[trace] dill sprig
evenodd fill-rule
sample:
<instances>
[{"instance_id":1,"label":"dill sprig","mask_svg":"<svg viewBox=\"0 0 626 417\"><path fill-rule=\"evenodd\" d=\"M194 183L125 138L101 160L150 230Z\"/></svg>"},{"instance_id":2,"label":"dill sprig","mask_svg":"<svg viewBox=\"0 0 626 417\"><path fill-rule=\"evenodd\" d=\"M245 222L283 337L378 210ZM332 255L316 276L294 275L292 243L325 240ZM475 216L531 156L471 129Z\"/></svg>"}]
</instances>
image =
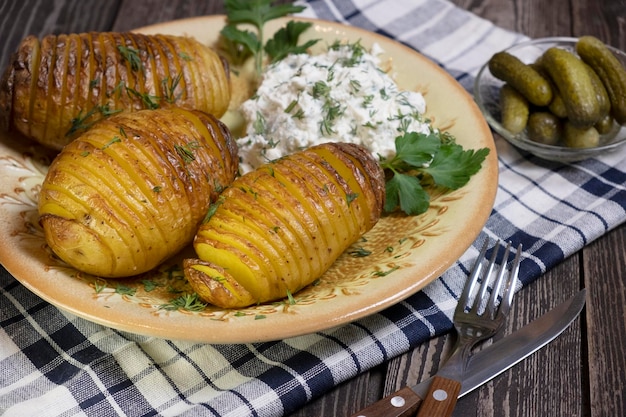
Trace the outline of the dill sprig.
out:
<instances>
[{"instance_id":1,"label":"dill sprig","mask_svg":"<svg viewBox=\"0 0 626 417\"><path fill-rule=\"evenodd\" d=\"M130 65L132 70L135 71L143 70L144 69L142 61L138 51L132 48L128 47L124 45L118 45L117 48L121 55Z\"/></svg>"},{"instance_id":2,"label":"dill sprig","mask_svg":"<svg viewBox=\"0 0 626 417\"><path fill-rule=\"evenodd\" d=\"M81 110L77 116L71 120L71 125L69 129L66 133L66 136L70 136L79 131L90 129L94 124L110 116L123 111L122 109L112 109L108 103L103 105L98 105L93 107L85 113Z\"/></svg>"},{"instance_id":3,"label":"dill sprig","mask_svg":"<svg viewBox=\"0 0 626 417\"><path fill-rule=\"evenodd\" d=\"M193 293L189 294L184 294L176 298L169 301L168 303L160 305L159 308L169 311L184 310L186 311L197 312L204 310L207 304L202 302L199 297L197 293Z\"/></svg>"}]
</instances>

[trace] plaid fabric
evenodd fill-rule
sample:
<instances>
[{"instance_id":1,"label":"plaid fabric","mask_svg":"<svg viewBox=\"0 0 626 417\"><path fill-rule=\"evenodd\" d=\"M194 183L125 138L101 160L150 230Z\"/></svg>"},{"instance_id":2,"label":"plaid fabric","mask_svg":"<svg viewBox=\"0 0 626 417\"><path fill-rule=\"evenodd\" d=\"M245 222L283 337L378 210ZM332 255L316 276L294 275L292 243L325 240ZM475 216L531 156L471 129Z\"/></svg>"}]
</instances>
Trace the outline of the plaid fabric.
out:
<instances>
[{"instance_id":1,"label":"plaid fabric","mask_svg":"<svg viewBox=\"0 0 626 417\"><path fill-rule=\"evenodd\" d=\"M341 382L413 348L433 336L449 331L456 297L479 250L471 246L455 266L421 292L378 314L334 330L275 342L243 345L211 345L172 341L129 334L101 326L62 312L32 294L1 268L0 272L0 411L5 416L153 416L277 416L289 414ZM496 141L500 160L500 184L493 212L478 242L487 236L524 244L524 254L519 285L530 283L548 269L626 219L626 164L623 152L575 164L561 165L542 161L516 150L502 140ZM499 28L442 0L313 0L303 15L339 21L389 36L412 47L439 63L469 90L478 67L495 52L524 39L519 35Z\"/></svg>"}]
</instances>

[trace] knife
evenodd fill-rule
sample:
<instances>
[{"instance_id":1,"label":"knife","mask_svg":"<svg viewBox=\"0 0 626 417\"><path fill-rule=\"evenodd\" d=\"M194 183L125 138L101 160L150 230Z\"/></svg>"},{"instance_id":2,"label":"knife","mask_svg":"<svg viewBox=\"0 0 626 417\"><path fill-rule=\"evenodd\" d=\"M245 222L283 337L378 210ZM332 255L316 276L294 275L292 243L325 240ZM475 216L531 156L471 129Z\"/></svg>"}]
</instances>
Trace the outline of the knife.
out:
<instances>
[{"instance_id":1,"label":"knife","mask_svg":"<svg viewBox=\"0 0 626 417\"><path fill-rule=\"evenodd\" d=\"M523 360L559 336L579 315L585 303L586 290L584 289L572 297L520 329L487 347L475 353L471 356L462 380L462 386L457 397L461 397ZM432 382L432 377L411 387L407 386L352 415L352 417L411 417L416 413Z\"/></svg>"}]
</instances>

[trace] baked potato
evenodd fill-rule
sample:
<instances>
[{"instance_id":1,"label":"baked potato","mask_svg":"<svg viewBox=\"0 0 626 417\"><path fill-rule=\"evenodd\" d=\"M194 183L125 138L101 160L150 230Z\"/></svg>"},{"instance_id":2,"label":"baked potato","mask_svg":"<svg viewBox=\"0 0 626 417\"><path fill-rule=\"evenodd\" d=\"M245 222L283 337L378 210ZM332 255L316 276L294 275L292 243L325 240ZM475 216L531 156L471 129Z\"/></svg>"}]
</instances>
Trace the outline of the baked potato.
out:
<instances>
[{"instance_id":1,"label":"baked potato","mask_svg":"<svg viewBox=\"0 0 626 417\"><path fill-rule=\"evenodd\" d=\"M208 220L201 225L194 240L194 247L198 258L185 259L183 265L184 272L192 288L205 301L222 308L238 308L282 298L294 293L310 284L324 273L343 252L363 234L374 226L381 216L385 198L385 178L381 167L366 149L358 145L347 143L327 143L315 146L264 165L236 179L222 194L209 210Z\"/></svg>"},{"instance_id":2,"label":"baked potato","mask_svg":"<svg viewBox=\"0 0 626 417\"><path fill-rule=\"evenodd\" d=\"M151 270L192 242L194 236L210 205L238 173L237 145L226 126L212 115L198 111L174 108L120 113L100 122L65 147L53 160L41 186L38 208L46 242L58 257L78 270L98 276L111 278L131 276Z\"/></svg>"},{"instance_id":3,"label":"baked potato","mask_svg":"<svg viewBox=\"0 0 626 417\"><path fill-rule=\"evenodd\" d=\"M24 38L0 80L0 124L5 130L17 132L53 149L59 150L98 121L124 110L132 111L177 106L201 110L219 117L227 110L230 99L230 85L228 64L212 49L191 38L167 35L146 35L135 33L91 33L48 35L40 40L34 36Z\"/></svg>"}]
</instances>

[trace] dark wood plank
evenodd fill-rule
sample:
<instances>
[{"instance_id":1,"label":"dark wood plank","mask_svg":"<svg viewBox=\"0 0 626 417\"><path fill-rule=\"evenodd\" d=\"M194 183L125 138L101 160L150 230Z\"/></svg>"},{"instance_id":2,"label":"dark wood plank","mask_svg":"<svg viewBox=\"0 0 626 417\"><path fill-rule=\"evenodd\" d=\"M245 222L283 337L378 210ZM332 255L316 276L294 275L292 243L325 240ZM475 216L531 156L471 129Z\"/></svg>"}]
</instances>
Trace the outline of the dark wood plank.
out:
<instances>
[{"instance_id":1,"label":"dark wood plank","mask_svg":"<svg viewBox=\"0 0 626 417\"><path fill-rule=\"evenodd\" d=\"M147 24L151 24L190 17L224 13L223 4L222 0L191 1L185 0L170 0L166 2L150 0L122 0L119 14L113 25L113 30L118 31L127 31Z\"/></svg>"},{"instance_id":2,"label":"dark wood plank","mask_svg":"<svg viewBox=\"0 0 626 417\"><path fill-rule=\"evenodd\" d=\"M623 1L607 0L590 0L580 1L556 0L547 2L543 0L451 0L451 2L484 18L493 22L500 27L523 33L533 38L556 36L572 36L593 35L612 45L626 51L626 5Z\"/></svg>"},{"instance_id":3,"label":"dark wood plank","mask_svg":"<svg viewBox=\"0 0 626 417\"><path fill-rule=\"evenodd\" d=\"M35 35L40 37L50 33L71 32L100 31L110 30L113 21L118 12L119 1L79 0L52 1L46 0L22 0L18 1L0 1L0 25L3 37L0 43L0 68L4 68L8 63L11 55L16 49L22 39L28 35Z\"/></svg>"},{"instance_id":4,"label":"dark wood plank","mask_svg":"<svg viewBox=\"0 0 626 417\"><path fill-rule=\"evenodd\" d=\"M190 17L225 13L224 8L223 0L208 0L200 1L178 0L170 0L166 2L155 0L121 0L121 4L120 11L113 25L113 30L120 31L130 30L147 24L151 24ZM291 3L291 0L277 0L272 3Z\"/></svg>"},{"instance_id":5,"label":"dark wood plank","mask_svg":"<svg viewBox=\"0 0 626 417\"><path fill-rule=\"evenodd\" d=\"M301 409L289 415L293 417L326 416L324 417L339 416L346 417L381 398L381 396L384 380L386 365L384 365L362 374L344 383L339 385L321 398L315 399Z\"/></svg>"},{"instance_id":6,"label":"dark wood plank","mask_svg":"<svg viewBox=\"0 0 626 417\"><path fill-rule=\"evenodd\" d=\"M591 411L589 415L593 417L608 416L626 416L626 410L626 264L626 226L622 226L601 239L591 244L583 253L583 262L585 274L585 285L589 292L586 311L588 355L588 368Z\"/></svg>"}]
</instances>

